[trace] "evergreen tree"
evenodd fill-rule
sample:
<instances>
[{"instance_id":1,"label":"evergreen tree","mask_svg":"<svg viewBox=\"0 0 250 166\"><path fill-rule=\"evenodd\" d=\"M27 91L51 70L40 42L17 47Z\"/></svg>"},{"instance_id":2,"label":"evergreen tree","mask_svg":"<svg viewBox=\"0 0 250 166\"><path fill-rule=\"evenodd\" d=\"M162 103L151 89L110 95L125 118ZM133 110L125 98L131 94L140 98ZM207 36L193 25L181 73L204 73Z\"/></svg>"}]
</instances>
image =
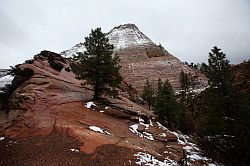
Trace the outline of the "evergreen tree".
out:
<instances>
[{"instance_id":1,"label":"evergreen tree","mask_svg":"<svg viewBox=\"0 0 250 166\"><path fill-rule=\"evenodd\" d=\"M228 59L226 59L226 55L222 52L221 53L221 49L220 49L215 46L211 51L209 54L208 65L204 64L203 65L203 69L205 74L209 80L209 84L213 89L214 87L220 89L224 94L228 92L230 89L232 84L233 78L233 74L232 74Z\"/></svg>"},{"instance_id":2,"label":"evergreen tree","mask_svg":"<svg viewBox=\"0 0 250 166\"><path fill-rule=\"evenodd\" d=\"M229 118L230 118L232 110L230 102L230 97L233 95L230 93L234 93L233 90L232 84L233 80L233 74L230 67L228 59L226 59L226 55L218 48L215 45L209 54L208 63L208 65L204 65L204 70L205 74L209 80L210 90L211 88L211 93L215 93L212 95L218 95L220 100L219 102L221 106L221 111L225 114L223 115Z\"/></svg>"},{"instance_id":3,"label":"evergreen tree","mask_svg":"<svg viewBox=\"0 0 250 166\"><path fill-rule=\"evenodd\" d=\"M114 46L110 44L108 39L103 32L102 34L101 27L91 31L90 35L85 38L85 42L83 43L86 49L85 53L78 53L78 56L73 57L79 62L70 66L76 75L78 79L82 79L86 80L86 83L92 85L94 89L94 99L97 99L104 91L112 95L117 95L117 91L115 89L121 83L122 79L121 75L119 73L119 69L122 67L118 65L119 61L119 57L116 55L112 56Z\"/></svg>"},{"instance_id":4,"label":"evergreen tree","mask_svg":"<svg viewBox=\"0 0 250 166\"><path fill-rule=\"evenodd\" d=\"M190 75L183 72L183 69L180 74L181 95L180 101L179 116L178 115L179 121L179 128L183 131L181 132L187 133L191 131L193 127L192 122L191 112L188 111L188 107L192 102L192 100L190 92L189 93L190 87L193 87L194 89L194 78Z\"/></svg>"},{"instance_id":5,"label":"evergreen tree","mask_svg":"<svg viewBox=\"0 0 250 166\"><path fill-rule=\"evenodd\" d=\"M159 78L158 83L158 89L154 106L154 111L156 115L158 115L159 118L165 122L167 122L168 127L172 127L172 124L176 124L176 113L177 105L174 96L174 92L171 85L167 79L163 84Z\"/></svg>"},{"instance_id":6,"label":"evergreen tree","mask_svg":"<svg viewBox=\"0 0 250 166\"><path fill-rule=\"evenodd\" d=\"M190 84L190 80L188 75L187 74L183 72L183 69L180 74L180 80L181 90L185 92L185 93L189 91Z\"/></svg>"},{"instance_id":7,"label":"evergreen tree","mask_svg":"<svg viewBox=\"0 0 250 166\"><path fill-rule=\"evenodd\" d=\"M208 65L203 64L203 70L209 81L210 88L203 92L202 97L204 102L204 106L202 111L205 111L205 117L201 126L203 129L205 135L221 135L225 134L230 135L235 135L234 131L235 127L235 120L241 111L237 100L241 97L235 97L238 93L232 85L233 81L233 73L231 72L231 68L225 54L220 49L215 46L209 54Z\"/></svg>"},{"instance_id":8,"label":"evergreen tree","mask_svg":"<svg viewBox=\"0 0 250 166\"><path fill-rule=\"evenodd\" d=\"M147 78L146 81L143 92L142 93L142 99L147 102L149 110L151 109L151 104L152 106L154 92L153 89L150 84Z\"/></svg>"}]
</instances>

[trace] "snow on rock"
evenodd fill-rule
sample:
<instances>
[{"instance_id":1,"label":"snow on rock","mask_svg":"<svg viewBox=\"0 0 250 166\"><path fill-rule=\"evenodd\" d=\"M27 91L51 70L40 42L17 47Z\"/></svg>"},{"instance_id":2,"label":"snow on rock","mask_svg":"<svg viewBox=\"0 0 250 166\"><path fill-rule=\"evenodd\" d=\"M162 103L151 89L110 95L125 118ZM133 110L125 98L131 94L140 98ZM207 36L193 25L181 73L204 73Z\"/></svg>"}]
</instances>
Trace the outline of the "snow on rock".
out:
<instances>
[{"instance_id":1,"label":"snow on rock","mask_svg":"<svg viewBox=\"0 0 250 166\"><path fill-rule=\"evenodd\" d=\"M186 154L187 159L193 161L201 160L205 162L211 162L211 159L209 159L206 157L204 157L201 151L196 144L193 143L188 141L189 140L193 140L188 136L180 133L174 132L169 130L158 122L157 123L158 127L163 130L167 130L166 131L171 133L177 136L178 143L183 145L183 149L185 149L187 153ZM215 163L211 163L209 164L213 164ZM214 164L217 165L219 164Z\"/></svg>"},{"instance_id":2,"label":"snow on rock","mask_svg":"<svg viewBox=\"0 0 250 166\"><path fill-rule=\"evenodd\" d=\"M79 152L79 150L73 148L69 150L73 151L71 152Z\"/></svg>"},{"instance_id":3,"label":"snow on rock","mask_svg":"<svg viewBox=\"0 0 250 166\"><path fill-rule=\"evenodd\" d=\"M96 104L94 102L90 101L91 102L87 102L85 105L86 108L91 108L93 106L97 107L96 106Z\"/></svg>"},{"instance_id":4,"label":"snow on rock","mask_svg":"<svg viewBox=\"0 0 250 166\"><path fill-rule=\"evenodd\" d=\"M153 44L153 42L145 35L140 31L139 30L137 26L133 24L125 24L113 28L108 34L107 32L107 37L109 38L109 42L114 45L115 49L120 49L132 46L141 45L146 45Z\"/></svg>"},{"instance_id":5,"label":"snow on rock","mask_svg":"<svg viewBox=\"0 0 250 166\"><path fill-rule=\"evenodd\" d=\"M140 124L133 124L135 125L131 125L129 128L130 131L135 134L139 136L140 137L145 138L149 140L153 141L154 139L152 135L152 134L145 132L140 133L138 130L137 130Z\"/></svg>"},{"instance_id":6,"label":"snow on rock","mask_svg":"<svg viewBox=\"0 0 250 166\"><path fill-rule=\"evenodd\" d=\"M2 88L7 84L11 84L11 83L14 78L14 77L10 75L7 75L0 77L0 88Z\"/></svg>"},{"instance_id":7,"label":"snow on rock","mask_svg":"<svg viewBox=\"0 0 250 166\"><path fill-rule=\"evenodd\" d=\"M150 118L149 123L150 124L148 125L153 126L152 120Z\"/></svg>"},{"instance_id":8,"label":"snow on rock","mask_svg":"<svg viewBox=\"0 0 250 166\"><path fill-rule=\"evenodd\" d=\"M147 130L150 124L145 124L145 121L141 118L139 118L139 123L144 126L146 127Z\"/></svg>"},{"instance_id":9,"label":"snow on rock","mask_svg":"<svg viewBox=\"0 0 250 166\"><path fill-rule=\"evenodd\" d=\"M110 133L103 129L95 126L89 126L89 128L90 130L104 134L106 134L110 135Z\"/></svg>"},{"instance_id":10,"label":"snow on rock","mask_svg":"<svg viewBox=\"0 0 250 166\"><path fill-rule=\"evenodd\" d=\"M166 159L163 161L158 160L151 155L144 152L139 152L136 154L133 155L136 156L138 161L136 161L136 164L140 165L153 166L173 166L178 165L175 161L168 159Z\"/></svg>"},{"instance_id":11,"label":"snow on rock","mask_svg":"<svg viewBox=\"0 0 250 166\"><path fill-rule=\"evenodd\" d=\"M199 94L204 91L211 86L207 86L205 87L198 88L196 89L192 89L188 92L185 93L198 94ZM182 91L183 93L183 90L182 90L177 90L179 91L175 91L175 95L180 95Z\"/></svg>"},{"instance_id":12,"label":"snow on rock","mask_svg":"<svg viewBox=\"0 0 250 166\"><path fill-rule=\"evenodd\" d=\"M61 56L69 58L67 57L70 57L77 56L79 52L80 53L85 53L83 52L87 50L86 49L84 45L82 44L84 43L79 42L81 43L76 44L75 46L68 50L66 50L60 53Z\"/></svg>"},{"instance_id":13,"label":"snow on rock","mask_svg":"<svg viewBox=\"0 0 250 166\"><path fill-rule=\"evenodd\" d=\"M166 134L164 133L160 133L161 138L162 137L166 137Z\"/></svg>"},{"instance_id":14,"label":"snow on rock","mask_svg":"<svg viewBox=\"0 0 250 166\"><path fill-rule=\"evenodd\" d=\"M143 119L141 118L139 118L139 124L136 124L130 126L129 129L131 132L139 136L140 137L145 138L149 140L154 141L153 135L150 133L145 132L145 131L141 133L141 132L138 131L138 129L139 125L141 125L145 126L145 130L147 130L150 124L145 124Z\"/></svg>"},{"instance_id":15,"label":"snow on rock","mask_svg":"<svg viewBox=\"0 0 250 166\"><path fill-rule=\"evenodd\" d=\"M154 44L149 38L140 31L136 25L132 24L123 24L125 25L120 25L116 27L115 27L109 32L105 36L109 38L109 43L114 45L115 50L125 48L132 46L143 45L149 45ZM87 50L86 49L82 42L80 42L70 49L68 50L66 50L60 53L61 56L66 57L72 57L78 55L78 53L83 53Z\"/></svg>"},{"instance_id":16,"label":"snow on rock","mask_svg":"<svg viewBox=\"0 0 250 166\"><path fill-rule=\"evenodd\" d=\"M5 138L4 137L0 137L0 141L4 140Z\"/></svg>"}]
</instances>

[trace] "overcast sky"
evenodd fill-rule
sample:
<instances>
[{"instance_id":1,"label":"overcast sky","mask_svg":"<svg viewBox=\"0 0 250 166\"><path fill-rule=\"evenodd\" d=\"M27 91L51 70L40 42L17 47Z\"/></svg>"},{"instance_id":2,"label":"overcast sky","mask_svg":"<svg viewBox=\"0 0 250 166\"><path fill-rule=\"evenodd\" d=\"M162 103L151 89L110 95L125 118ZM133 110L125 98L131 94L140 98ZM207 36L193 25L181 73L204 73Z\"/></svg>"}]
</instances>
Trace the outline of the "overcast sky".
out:
<instances>
[{"instance_id":1,"label":"overcast sky","mask_svg":"<svg viewBox=\"0 0 250 166\"><path fill-rule=\"evenodd\" d=\"M195 62L206 62L210 49L216 45L221 48L226 54L231 63L239 63L250 58L250 0L87 0L0 0L0 68L5 68L31 58L42 50L49 50L59 52L70 48L79 42L84 40L84 37L88 35L91 29L101 27L104 32L107 32L117 25L127 23L133 23L137 25L141 31L157 44L160 43L171 53L177 57L182 61Z\"/></svg>"}]
</instances>

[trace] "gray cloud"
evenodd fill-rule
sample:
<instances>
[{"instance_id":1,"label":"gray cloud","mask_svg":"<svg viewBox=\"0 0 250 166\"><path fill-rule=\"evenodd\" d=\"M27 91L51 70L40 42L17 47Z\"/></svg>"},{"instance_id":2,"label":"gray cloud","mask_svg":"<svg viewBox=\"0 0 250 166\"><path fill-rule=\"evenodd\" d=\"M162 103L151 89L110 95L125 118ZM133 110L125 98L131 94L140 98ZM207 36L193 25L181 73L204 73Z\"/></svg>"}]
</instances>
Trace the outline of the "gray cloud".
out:
<instances>
[{"instance_id":1,"label":"gray cloud","mask_svg":"<svg viewBox=\"0 0 250 166\"><path fill-rule=\"evenodd\" d=\"M115 26L124 23L135 23L143 33L144 33L156 43L160 43L171 53L183 61L206 62L210 49L215 45L219 46L228 56L229 60L233 63L238 63L250 58L250 34L249 30L250 24L250 4L248 0L178 0L173 1L167 0L108 0L102 1L94 0L90 1L84 0L14 0L8 1L0 0L0 57L1 59L0 68L5 68L11 65L14 65L32 57L42 50L46 49L58 52L68 49L78 42L83 41L85 36L87 36L92 28L102 27L103 31L107 32Z\"/></svg>"}]
</instances>

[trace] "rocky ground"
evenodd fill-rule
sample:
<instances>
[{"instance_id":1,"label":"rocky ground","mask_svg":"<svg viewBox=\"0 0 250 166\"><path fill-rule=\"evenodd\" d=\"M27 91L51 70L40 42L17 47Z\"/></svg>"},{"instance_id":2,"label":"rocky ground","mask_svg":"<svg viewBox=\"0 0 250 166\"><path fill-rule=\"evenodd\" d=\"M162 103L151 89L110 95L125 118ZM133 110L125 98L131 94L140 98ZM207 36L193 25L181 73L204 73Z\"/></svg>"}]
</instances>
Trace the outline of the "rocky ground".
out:
<instances>
[{"instance_id":1,"label":"rocky ground","mask_svg":"<svg viewBox=\"0 0 250 166\"><path fill-rule=\"evenodd\" d=\"M45 137L34 137L22 139L11 139L7 138L1 141L0 142L0 165L3 166L59 166L57 165L66 166L70 165L75 166L85 165L94 166L98 165L105 166L130 165L135 165L136 157L132 155L137 151L132 149L120 147L115 145L105 145L97 148L95 152L91 154L86 154L79 151L79 147L81 143L67 136L54 133L50 135Z\"/></svg>"},{"instance_id":2,"label":"rocky ground","mask_svg":"<svg viewBox=\"0 0 250 166\"><path fill-rule=\"evenodd\" d=\"M69 65L69 61L61 58L58 54L46 51L42 51L39 55L35 56L34 62L20 65L19 69L29 68L34 71L34 75L19 86L12 94L10 100L10 112L7 117L3 115L0 121L0 132L1 136L0 147L0 165L110 165L133 165L137 164L142 165L177 165L185 157L190 165L202 165L211 163L210 159L203 157L199 149L194 143L193 139L180 133L170 131L155 120L154 114L149 110L138 104L131 101L122 95L128 92L122 92L118 99L113 99L103 95L103 101L96 102L91 101L93 94L91 90L81 85L81 81L77 80L72 72L64 70ZM48 64L48 57L53 56L56 63L60 63L65 67L61 71L57 71Z\"/></svg>"}]
</instances>

